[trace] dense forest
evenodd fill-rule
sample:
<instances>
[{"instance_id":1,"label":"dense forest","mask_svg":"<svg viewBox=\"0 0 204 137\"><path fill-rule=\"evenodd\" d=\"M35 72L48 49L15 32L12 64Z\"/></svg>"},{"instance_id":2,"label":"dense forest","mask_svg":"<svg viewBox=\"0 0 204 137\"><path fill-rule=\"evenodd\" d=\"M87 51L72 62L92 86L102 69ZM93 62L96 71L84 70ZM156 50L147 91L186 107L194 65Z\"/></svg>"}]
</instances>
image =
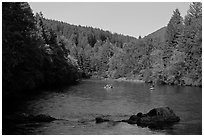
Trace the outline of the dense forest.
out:
<instances>
[{"instance_id":1,"label":"dense forest","mask_svg":"<svg viewBox=\"0 0 204 137\"><path fill-rule=\"evenodd\" d=\"M115 79L124 77L130 79L138 79L159 84L170 84L181 85L202 86L202 4L199 2L190 3L189 9L184 19L178 9L175 10L167 26L143 38L136 38L119 34L113 33L96 28L71 25L67 23L44 18L42 13L33 14L31 9L28 3L10 2L2 2L2 53L3 95L19 93L15 91L24 91L47 87L59 87L72 84L78 81L82 78L87 78L94 76L105 78L111 78Z\"/></svg>"},{"instance_id":2,"label":"dense forest","mask_svg":"<svg viewBox=\"0 0 204 137\"><path fill-rule=\"evenodd\" d=\"M17 94L21 91L31 90L42 87L55 87L72 84L81 78L81 72L78 66L77 61L68 54L63 45L59 41L56 34L51 30L47 29L44 25L41 18L35 17L32 12L28 3L5 3L4 1L2 8L2 30L3 34L2 39L2 49L3 53L2 58L3 69L2 67L3 75L3 91L3 95L12 94Z\"/></svg>"}]
</instances>

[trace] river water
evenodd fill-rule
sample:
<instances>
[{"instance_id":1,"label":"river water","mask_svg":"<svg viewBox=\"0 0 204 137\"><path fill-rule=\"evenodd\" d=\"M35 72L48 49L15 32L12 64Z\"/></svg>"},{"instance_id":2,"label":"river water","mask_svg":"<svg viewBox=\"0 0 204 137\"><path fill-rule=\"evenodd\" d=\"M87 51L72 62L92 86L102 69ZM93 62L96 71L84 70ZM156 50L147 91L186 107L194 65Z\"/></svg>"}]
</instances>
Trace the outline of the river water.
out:
<instances>
[{"instance_id":1,"label":"river water","mask_svg":"<svg viewBox=\"0 0 204 137\"><path fill-rule=\"evenodd\" d=\"M66 89L60 90L53 92L46 91L38 96L33 98L20 107L22 112L36 115L39 114L47 114L60 119L65 119L63 120L58 120L47 123L30 123L16 125L17 129L15 134L50 134L54 135L67 134L71 135L80 134L93 134L95 135L100 134L105 135L128 134L139 134L137 135L146 134L202 134L202 89L198 87L161 86L156 86L154 91L149 90L150 85L143 83L121 82L106 80L84 80L78 85L73 86ZM153 108L167 106L173 109L176 114L181 118L180 122L170 127L162 129L152 129L139 127L136 125L132 125L125 123L106 123L96 124L94 120L96 116L101 116L116 120L128 119L132 114L136 114L139 112L146 113ZM104 89L105 84L112 84L114 88L109 90Z\"/></svg>"}]
</instances>

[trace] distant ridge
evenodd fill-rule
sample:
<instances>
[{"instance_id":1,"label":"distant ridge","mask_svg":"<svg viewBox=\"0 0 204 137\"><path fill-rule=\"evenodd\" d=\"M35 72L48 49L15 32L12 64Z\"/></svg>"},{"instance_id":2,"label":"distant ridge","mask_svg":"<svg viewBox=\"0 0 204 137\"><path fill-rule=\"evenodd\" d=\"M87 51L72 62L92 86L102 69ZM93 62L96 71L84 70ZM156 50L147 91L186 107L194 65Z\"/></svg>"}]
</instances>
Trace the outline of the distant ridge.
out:
<instances>
[{"instance_id":1,"label":"distant ridge","mask_svg":"<svg viewBox=\"0 0 204 137\"><path fill-rule=\"evenodd\" d=\"M146 39L153 38L151 39L159 38L160 38L160 39L163 43L165 40L166 27L167 29L166 25L165 27L163 27L152 33L144 37Z\"/></svg>"}]
</instances>

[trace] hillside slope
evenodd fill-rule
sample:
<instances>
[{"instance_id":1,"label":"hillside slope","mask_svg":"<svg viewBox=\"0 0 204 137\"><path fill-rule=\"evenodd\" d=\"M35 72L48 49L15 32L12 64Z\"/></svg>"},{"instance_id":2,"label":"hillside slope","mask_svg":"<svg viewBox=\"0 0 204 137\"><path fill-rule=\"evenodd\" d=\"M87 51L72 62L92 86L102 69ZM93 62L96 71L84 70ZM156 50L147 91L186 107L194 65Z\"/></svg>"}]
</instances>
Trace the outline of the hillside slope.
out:
<instances>
[{"instance_id":1,"label":"hillside slope","mask_svg":"<svg viewBox=\"0 0 204 137\"><path fill-rule=\"evenodd\" d=\"M166 25L165 27L163 27L150 34L143 38L147 39L152 38L153 39L160 38L161 42L164 42L165 40L166 27L167 29Z\"/></svg>"}]
</instances>

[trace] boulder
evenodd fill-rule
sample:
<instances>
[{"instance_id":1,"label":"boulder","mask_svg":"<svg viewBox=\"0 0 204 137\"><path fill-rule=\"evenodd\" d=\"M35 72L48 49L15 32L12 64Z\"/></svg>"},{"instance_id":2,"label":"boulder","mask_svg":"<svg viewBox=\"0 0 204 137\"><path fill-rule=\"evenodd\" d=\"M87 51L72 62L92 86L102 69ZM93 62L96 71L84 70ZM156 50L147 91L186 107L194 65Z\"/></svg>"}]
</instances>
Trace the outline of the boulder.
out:
<instances>
[{"instance_id":1,"label":"boulder","mask_svg":"<svg viewBox=\"0 0 204 137\"><path fill-rule=\"evenodd\" d=\"M137 115L137 117L141 117L139 118L143 117L143 115L140 111Z\"/></svg>"},{"instance_id":2,"label":"boulder","mask_svg":"<svg viewBox=\"0 0 204 137\"><path fill-rule=\"evenodd\" d=\"M154 128L168 126L170 126L176 122L179 122L180 120L180 119L173 111L173 110L168 107L161 107L159 108L155 108L149 111L148 113L144 114L140 112L136 115L134 115L130 116L130 118L126 120L116 121L111 120L100 117L95 118L96 123L109 122L111 121L116 122L127 122L129 124L137 124L138 126L147 127L147 126L151 128L151 127Z\"/></svg>"},{"instance_id":3,"label":"boulder","mask_svg":"<svg viewBox=\"0 0 204 137\"><path fill-rule=\"evenodd\" d=\"M132 124L137 124L138 121L140 117L139 117L136 115L132 115L127 121L127 123Z\"/></svg>"},{"instance_id":4,"label":"boulder","mask_svg":"<svg viewBox=\"0 0 204 137\"><path fill-rule=\"evenodd\" d=\"M173 123L181 121L179 120L181 119L177 116L176 115L173 111L173 110L168 107L161 107L159 108L155 108L149 111L146 115L146 116L140 118L137 123L140 126L158 126L167 125Z\"/></svg>"}]
</instances>

